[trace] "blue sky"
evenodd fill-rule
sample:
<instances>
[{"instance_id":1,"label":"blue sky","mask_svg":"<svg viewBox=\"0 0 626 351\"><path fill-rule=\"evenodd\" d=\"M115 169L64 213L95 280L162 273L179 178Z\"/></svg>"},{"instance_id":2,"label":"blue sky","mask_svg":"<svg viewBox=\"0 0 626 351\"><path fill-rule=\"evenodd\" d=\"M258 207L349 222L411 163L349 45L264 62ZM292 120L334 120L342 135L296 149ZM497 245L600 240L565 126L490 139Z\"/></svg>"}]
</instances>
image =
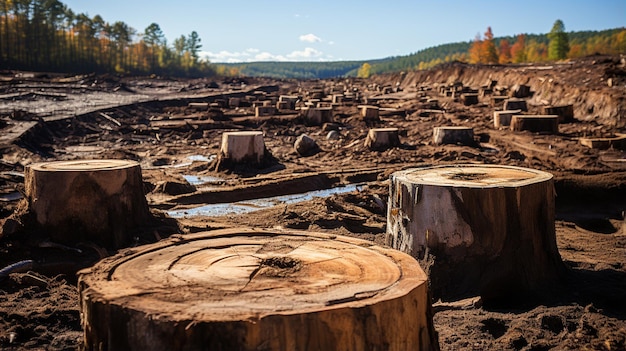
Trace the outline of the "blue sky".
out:
<instances>
[{"instance_id":1,"label":"blue sky","mask_svg":"<svg viewBox=\"0 0 626 351\"><path fill-rule=\"evenodd\" d=\"M203 55L214 62L269 61L314 61L367 60L409 54L428 47L446 43L472 40L478 33L482 34L490 25L495 36L515 35L522 33L548 33L557 18L563 21L567 31L600 30L626 26L626 0L528 0L516 2L452 0L447 1L389 0L385 1L321 0L314 1L258 0L213 1L191 0L178 2L157 0L60 0L77 13L86 13L92 17L98 13L108 22L123 21L141 33L152 22L158 23L171 44L176 37L197 31L201 39Z\"/></svg>"}]
</instances>

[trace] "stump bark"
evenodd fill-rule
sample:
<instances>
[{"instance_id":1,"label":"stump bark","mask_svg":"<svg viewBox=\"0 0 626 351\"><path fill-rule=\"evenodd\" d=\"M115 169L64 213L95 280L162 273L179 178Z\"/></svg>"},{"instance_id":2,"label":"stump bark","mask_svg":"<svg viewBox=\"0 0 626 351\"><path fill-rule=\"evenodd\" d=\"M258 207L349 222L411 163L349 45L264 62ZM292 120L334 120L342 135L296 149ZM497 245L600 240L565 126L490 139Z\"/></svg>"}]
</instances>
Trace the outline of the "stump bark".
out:
<instances>
[{"instance_id":1,"label":"stump bark","mask_svg":"<svg viewBox=\"0 0 626 351\"><path fill-rule=\"evenodd\" d=\"M231 229L189 235L130 250L79 273L82 324L84 329L84 346L86 350L290 350L438 350L438 342L433 326L426 276L414 259L398 251L377 246L368 241L345 237L307 232L274 232L249 229Z\"/></svg>"},{"instance_id":2,"label":"stump bark","mask_svg":"<svg viewBox=\"0 0 626 351\"><path fill-rule=\"evenodd\" d=\"M444 127L437 127L433 128L433 143L437 145L446 144L459 144L463 145L472 146L476 144L474 137L473 130L471 127L451 126Z\"/></svg>"},{"instance_id":3,"label":"stump bark","mask_svg":"<svg viewBox=\"0 0 626 351\"><path fill-rule=\"evenodd\" d=\"M559 117L556 115L513 115L511 119L510 125L510 129L514 131L528 131L536 133L542 132L554 134L558 134L558 121Z\"/></svg>"},{"instance_id":4,"label":"stump bark","mask_svg":"<svg viewBox=\"0 0 626 351\"><path fill-rule=\"evenodd\" d=\"M573 105L569 104L570 105L550 106L545 106L542 108L543 114L548 115L555 115L559 116L558 123L566 123L574 121L574 114Z\"/></svg>"},{"instance_id":5,"label":"stump bark","mask_svg":"<svg viewBox=\"0 0 626 351\"><path fill-rule=\"evenodd\" d=\"M469 164L410 169L393 173L391 178L386 240L388 245L419 258L432 254L436 258L429 274L434 298L456 298L480 293L485 303L515 303L516 299L531 299L550 294L564 272L564 268L556 244L554 216L554 191L552 174L518 167Z\"/></svg>"},{"instance_id":6,"label":"stump bark","mask_svg":"<svg viewBox=\"0 0 626 351\"><path fill-rule=\"evenodd\" d=\"M400 137L398 132L398 128L371 128L367 134L367 138L365 138L365 147L366 147L372 150L386 150L393 147L400 145Z\"/></svg>"},{"instance_id":7,"label":"stump bark","mask_svg":"<svg viewBox=\"0 0 626 351\"><path fill-rule=\"evenodd\" d=\"M360 110L360 113L362 117L365 121L378 121L380 120L379 115L380 108L378 106L364 105L363 106L359 106Z\"/></svg>"},{"instance_id":8,"label":"stump bark","mask_svg":"<svg viewBox=\"0 0 626 351\"><path fill-rule=\"evenodd\" d=\"M515 99L511 98L513 99L508 99L504 101L503 108L505 110L516 110L518 109L523 111L526 112L528 111L526 100L522 99Z\"/></svg>"},{"instance_id":9,"label":"stump bark","mask_svg":"<svg viewBox=\"0 0 626 351\"><path fill-rule=\"evenodd\" d=\"M522 110L505 110L503 111L494 111L494 126L495 128L506 127L510 127L510 123L513 115L515 115L519 114Z\"/></svg>"},{"instance_id":10,"label":"stump bark","mask_svg":"<svg viewBox=\"0 0 626 351\"><path fill-rule=\"evenodd\" d=\"M257 166L261 164L266 154L262 131L240 131L238 132L226 132L222 134L222 141L218 160L219 168L226 168L238 164L245 164L253 166Z\"/></svg>"},{"instance_id":11,"label":"stump bark","mask_svg":"<svg viewBox=\"0 0 626 351\"><path fill-rule=\"evenodd\" d=\"M140 165L134 161L116 160L75 160L38 163L27 166L25 173L25 188L29 211L33 214L37 226L48 234L52 241L70 245L81 242L90 241L110 249L118 249L132 243L134 235L133 231L147 223L151 217L144 194L144 190Z\"/></svg>"},{"instance_id":12,"label":"stump bark","mask_svg":"<svg viewBox=\"0 0 626 351\"><path fill-rule=\"evenodd\" d=\"M321 125L326 122L333 122L332 108L328 107L309 107L303 111L305 123L310 126L316 126Z\"/></svg>"}]
</instances>

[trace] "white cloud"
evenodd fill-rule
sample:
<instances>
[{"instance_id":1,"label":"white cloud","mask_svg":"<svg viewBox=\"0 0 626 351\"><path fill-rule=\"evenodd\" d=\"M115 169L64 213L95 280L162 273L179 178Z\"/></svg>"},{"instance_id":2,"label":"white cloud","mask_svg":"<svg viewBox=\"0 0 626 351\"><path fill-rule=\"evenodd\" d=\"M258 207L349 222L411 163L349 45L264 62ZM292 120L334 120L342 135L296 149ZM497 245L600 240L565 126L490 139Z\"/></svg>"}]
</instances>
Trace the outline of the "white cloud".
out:
<instances>
[{"instance_id":1,"label":"white cloud","mask_svg":"<svg viewBox=\"0 0 626 351\"><path fill-rule=\"evenodd\" d=\"M313 48L308 47L301 51L294 51L287 55L286 55L289 59L293 60L306 59L318 58L323 56L323 53Z\"/></svg>"},{"instance_id":2,"label":"white cloud","mask_svg":"<svg viewBox=\"0 0 626 351\"><path fill-rule=\"evenodd\" d=\"M303 41L313 43L318 42L322 42L322 39L311 33L303 35L301 35L299 37L300 41Z\"/></svg>"},{"instance_id":3,"label":"white cloud","mask_svg":"<svg viewBox=\"0 0 626 351\"><path fill-rule=\"evenodd\" d=\"M333 56L310 47L307 47L302 50L295 50L287 54L275 54L254 48L249 48L245 50L233 52L227 51L221 51L216 53L205 51L200 53L201 58L205 58L214 63L234 63L243 62L266 61L328 61L332 60Z\"/></svg>"}]
</instances>

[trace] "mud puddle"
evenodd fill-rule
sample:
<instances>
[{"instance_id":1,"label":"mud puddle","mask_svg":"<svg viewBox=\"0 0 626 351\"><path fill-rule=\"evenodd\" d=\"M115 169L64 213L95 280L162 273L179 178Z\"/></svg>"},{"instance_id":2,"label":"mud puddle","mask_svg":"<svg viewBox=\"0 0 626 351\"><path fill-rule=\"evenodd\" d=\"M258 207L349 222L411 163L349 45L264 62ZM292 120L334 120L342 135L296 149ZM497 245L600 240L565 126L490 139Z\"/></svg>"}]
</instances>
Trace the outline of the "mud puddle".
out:
<instances>
[{"instance_id":1,"label":"mud puddle","mask_svg":"<svg viewBox=\"0 0 626 351\"><path fill-rule=\"evenodd\" d=\"M242 201L231 203L223 203L207 205L188 209L166 211L168 215L175 218L185 218L197 216L203 216L212 217L230 215L239 215L277 206L282 205L287 205L309 200L318 197L322 198L337 194L341 194L356 191L360 191L367 185L360 183L320 190L311 191L303 193L279 196L255 199Z\"/></svg>"}]
</instances>

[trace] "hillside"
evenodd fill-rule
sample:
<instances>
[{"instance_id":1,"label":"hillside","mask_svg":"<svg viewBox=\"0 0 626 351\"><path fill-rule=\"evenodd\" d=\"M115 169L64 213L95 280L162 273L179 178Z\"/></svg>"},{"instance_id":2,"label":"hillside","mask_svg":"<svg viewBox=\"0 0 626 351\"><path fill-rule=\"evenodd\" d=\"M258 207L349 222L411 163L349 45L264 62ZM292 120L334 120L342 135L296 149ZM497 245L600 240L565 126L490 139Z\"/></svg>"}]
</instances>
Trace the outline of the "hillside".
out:
<instances>
[{"instance_id":1,"label":"hillside","mask_svg":"<svg viewBox=\"0 0 626 351\"><path fill-rule=\"evenodd\" d=\"M233 71L242 76L259 77L312 79L324 79L338 77L356 77L358 69L365 63L371 64L370 74L378 74L420 69L431 67L439 63L455 61L466 61L472 41L449 43L423 49L411 54L380 59L357 61L311 62L268 62L226 63L217 65L226 67L225 71ZM567 33L570 41L570 46L579 49L571 53L580 56L598 53L615 53L626 52L626 48L612 52L614 47L619 47L615 39L626 28L616 28L599 31L580 31ZM547 34L524 34L527 49L530 53L530 61L541 61L541 51L549 42ZM494 37L495 47L500 47L501 42L506 40L510 45L516 42L516 37L510 36ZM535 54L538 50L540 54Z\"/></svg>"}]
</instances>

